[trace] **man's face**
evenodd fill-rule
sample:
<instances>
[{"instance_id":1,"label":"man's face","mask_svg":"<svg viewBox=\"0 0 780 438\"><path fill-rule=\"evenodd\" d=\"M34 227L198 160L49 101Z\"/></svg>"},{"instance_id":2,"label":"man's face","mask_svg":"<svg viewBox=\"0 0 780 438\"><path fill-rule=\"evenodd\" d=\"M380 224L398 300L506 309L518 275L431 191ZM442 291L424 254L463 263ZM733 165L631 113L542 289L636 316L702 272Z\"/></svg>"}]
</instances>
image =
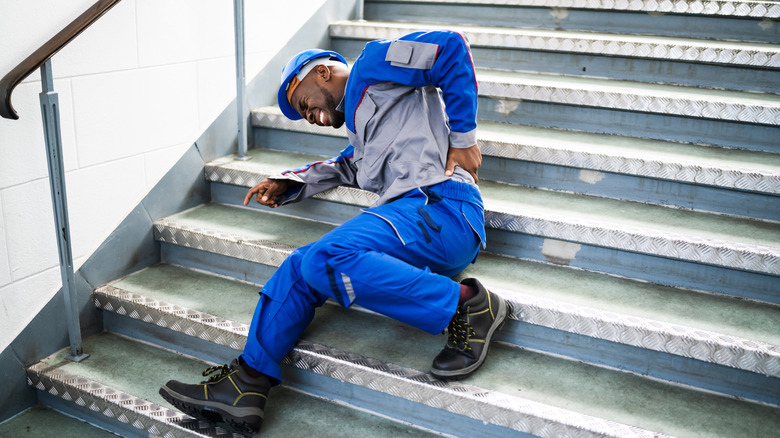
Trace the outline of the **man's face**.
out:
<instances>
[{"instance_id":1,"label":"man's face","mask_svg":"<svg viewBox=\"0 0 780 438\"><path fill-rule=\"evenodd\" d=\"M318 66L307 75L293 93L290 99L291 106L305 119L311 124L316 124L320 126L331 126L335 128L341 127L344 122L344 114L336 110L341 98L336 98L332 89L333 82L325 81L320 73L320 68L327 68L323 66Z\"/></svg>"}]
</instances>

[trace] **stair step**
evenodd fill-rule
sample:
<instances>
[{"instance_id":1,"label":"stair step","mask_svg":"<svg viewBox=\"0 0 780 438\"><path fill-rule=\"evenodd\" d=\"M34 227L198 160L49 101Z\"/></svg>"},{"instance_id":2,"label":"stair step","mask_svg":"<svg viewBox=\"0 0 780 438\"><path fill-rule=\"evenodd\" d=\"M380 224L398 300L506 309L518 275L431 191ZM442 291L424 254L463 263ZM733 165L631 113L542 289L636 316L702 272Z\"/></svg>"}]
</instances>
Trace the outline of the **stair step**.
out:
<instances>
[{"instance_id":1,"label":"stair step","mask_svg":"<svg viewBox=\"0 0 780 438\"><path fill-rule=\"evenodd\" d=\"M765 193L780 194L780 155L772 153L726 149L708 146L572 131L568 131L485 121L479 121L478 140L483 155L609 172L620 173ZM256 127L346 138L346 127L336 129L292 121L286 118L278 106L252 109L252 124Z\"/></svg>"},{"instance_id":2,"label":"stair step","mask_svg":"<svg viewBox=\"0 0 780 438\"><path fill-rule=\"evenodd\" d=\"M601 34L589 32L550 31L541 29L458 26L458 30L467 37L471 44L475 46L487 45L505 48L521 48L539 50L557 50L571 52L581 52L617 56L629 56L698 62L733 64L741 66L780 68L780 48L776 45L768 45L745 42L719 41L618 34ZM430 29L443 29L442 25L378 21L369 22L337 22L330 25L330 37L365 39L373 39L395 38L414 31Z\"/></svg>"},{"instance_id":3,"label":"stair step","mask_svg":"<svg viewBox=\"0 0 780 438\"><path fill-rule=\"evenodd\" d=\"M496 6L517 6L583 9L600 9L666 13L706 15L721 15L747 17L780 18L780 4L772 1L750 0L726 0L702 2L701 0L684 0L670 1L614 0L610 1L594 0L446 0L446 3L455 4L472 4ZM426 4L435 3L442 3L442 0L391 0L396 3ZM381 3L385 0L367 0L366 3Z\"/></svg>"},{"instance_id":4,"label":"stair step","mask_svg":"<svg viewBox=\"0 0 780 438\"><path fill-rule=\"evenodd\" d=\"M395 38L414 31L447 29L457 31L466 37L471 45L475 62L484 67L578 75L587 75L648 82L676 83L716 88L747 89L758 91L775 92L780 65L780 45L776 44L660 36L616 34L523 28L383 21L332 22L329 32L335 49L346 56L355 58L367 40Z\"/></svg>"},{"instance_id":5,"label":"stair step","mask_svg":"<svg viewBox=\"0 0 780 438\"><path fill-rule=\"evenodd\" d=\"M708 38L712 37L712 29L718 29L717 36L721 39L775 42L778 34L770 19L780 17L780 7L776 2L758 1L704 1L698 0L656 1L540 0L366 0L364 16L367 20L428 21L444 23L448 20L462 24L492 26L525 27L635 34L639 33L658 35Z\"/></svg>"},{"instance_id":6,"label":"stair step","mask_svg":"<svg viewBox=\"0 0 780 438\"><path fill-rule=\"evenodd\" d=\"M503 257L483 252L478 262L461 274L478 276L489 287L494 287L512 303L513 319L564 331L695 359L772 376L780 377L780 338L776 337L772 328L780 326L780 307L708 294L696 293L577 270ZM212 204L157 222L155 235L158 240L261 264L278 266L285 253L280 251L269 257L264 247L257 248L255 234L257 229L282 231L265 240L271 245L289 240L290 230L306 229L311 221L247 209ZM691 305L704 310L695 317L687 314ZM234 218L231 225L224 227L220 221L225 217ZM305 240L317 240L314 235Z\"/></svg>"},{"instance_id":7,"label":"stair step","mask_svg":"<svg viewBox=\"0 0 780 438\"><path fill-rule=\"evenodd\" d=\"M84 421L59 412L53 409L44 407L40 405L36 405L0 424L0 437L33 436L37 438L116 438L115 434L90 424Z\"/></svg>"},{"instance_id":8,"label":"stair step","mask_svg":"<svg viewBox=\"0 0 780 438\"><path fill-rule=\"evenodd\" d=\"M780 194L780 154L741 150L611 135L553 129L486 121L479 121L478 140L484 159L480 174L484 178L557 190L565 190L630 200L676 206L684 208L773 220L780 218L780 206L773 195ZM259 144L270 147L295 143L301 151L308 144L317 147L310 152L334 155L347 144L345 128L333 129L288 120L277 107L265 107L252 110L252 121ZM208 168L223 175L211 180L241 184L242 168L251 173L253 164L243 167L237 163ZM267 175L278 171L269 165ZM326 136L334 141L324 141L321 136ZM284 139L284 132L291 134Z\"/></svg>"},{"instance_id":9,"label":"stair step","mask_svg":"<svg viewBox=\"0 0 780 438\"><path fill-rule=\"evenodd\" d=\"M240 436L195 420L170 407L158 393L160 386L171 378L196 383L202 379L201 372L211 364L109 333L103 333L84 339L84 350L90 352L90 359L77 364L64 360L67 351L57 353L27 368L31 386L64 400L59 404L75 412L92 411L93 418L104 416L103 423L118 423L123 436L206 436ZM272 389L270 402L266 410L262 436L280 437L289 436L291 424L295 424L295 436L316 436L326 429L339 436L352 437L374 436L391 437L401 434L413 436L433 436L430 432L305 394L285 386Z\"/></svg>"},{"instance_id":10,"label":"stair step","mask_svg":"<svg viewBox=\"0 0 780 438\"><path fill-rule=\"evenodd\" d=\"M480 95L503 99L526 100L653 113L774 125L780 125L780 95L709 89L645 83L621 80L493 70L477 69Z\"/></svg>"},{"instance_id":11,"label":"stair step","mask_svg":"<svg viewBox=\"0 0 780 438\"><path fill-rule=\"evenodd\" d=\"M347 311L335 305L327 305L318 310L314 321L293 353L288 356L286 372L298 368L336 377L340 380L426 405L448 410L496 425L534 434L543 430L588 435L602 433L607 436L657 436L636 427L681 436L699 436L700 432L731 436L745 423L760 434L778 426L777 409L694 391L644 378L638 375L611 370L494 343L490 357L480 372L461 383L448 383L436 380L426 373L431 360L444 342L444 336L430 336L410 327L371 313L355 310ZM163 324L155 319L148 320L157 330L180 330L201 324L209 318L192 318L198 311L184 308L183 304L195 305L200 309L208 309L236 326L248 324L251 318L248 311L257 300L256 290L247 284L167 265L159 265L113 283L110 287L122 293L112 298L137 319L148 311L147 303L152 302L166 313ZM244 297L243 306L237 300L228 305L215 302L214 293L232 300ZM400 339L404 340L415 349L398 348ZM205 339L199 333L206 330L192 329L190 335ZM102 302L105 292L98 290L95 297ZM236 339L245 338L246 333L234 332ZM346 390L347 397L355 397L356 390ZM293 372L289 380L299 381ZM464 428L459 434L469 434Z\"/></svg>"},{"instance_id":12,"label":"stair step","mask_svg":"<svg viewBox=\"0 0 780 438\"><path fill-rule=\"evenodd\" d=\"M619 249L774 275L780 274L780 228L779 224L667 208L587 196L541 190L481 180L480 186L485 202L487 226L491 228L525 233L549 238ZM254 181L318 159L314 157L295 163L287 161L288 165L266 174L263 170L271 170L271 164L304 157L299 155L286 158L287 153L256 149L251 153L259 155L253 160L238 164L229 160L218 160L207 166L207 176L213 181L226 181L229 177L220 176L215 169L224 163L235 174L239 168L248 171ZM321 196L333 200L339 194L331 193ZM359 190L342 188L341 194L345 191L354 192Z\"/></svg>"}]
</instances>

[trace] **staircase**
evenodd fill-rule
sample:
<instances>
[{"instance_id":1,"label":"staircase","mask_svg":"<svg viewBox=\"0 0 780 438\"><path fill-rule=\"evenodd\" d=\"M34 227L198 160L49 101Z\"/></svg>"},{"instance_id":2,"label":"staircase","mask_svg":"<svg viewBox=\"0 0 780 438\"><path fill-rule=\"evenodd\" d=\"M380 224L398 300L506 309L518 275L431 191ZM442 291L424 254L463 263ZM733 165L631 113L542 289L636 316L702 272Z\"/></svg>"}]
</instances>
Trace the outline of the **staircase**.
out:
<instances>
[{"instance_id":1,"label":"staircase","mask_svg":"<svg viewBox=\"0 0 780 438\"><path fill-rule=\"evenodd\" d=\"M780 431L780 97L780 3L759 1L433 0L368 0L364 20L330 25L331 48L354 59L368 40L395 37L415 30L447 28L461 31L471 43L479 81L479 141L484 157L479 180L486 207L488 248L460 277L474 276L511 303L511 316L481 371L465 380L448 384L428 375L431 361L446 341L370 312L327 303L284 363L285 383L272 391L262 436L510 436L771 437ZM373 202L376 196L358 189L338 188L297 204L275 209L241 206L247 189L269 175L338 153L346 144L346 132L289 121L273 105L252 112L254 143L249 162L226 157L207 164L204 174L211 185L211 202L155 221L154 232L164 262L97 288L93 297L107 331L84 340L91 358L78 364L63 361L66 351L44 359L28 368L28 378L45 404L126 436L229 436L224 430L198 422L171 408L156 392L171 377L195 383L208 363L228 363L243 349L259 288L293 249L314 240Z\"/></svg>"}]
</instances>

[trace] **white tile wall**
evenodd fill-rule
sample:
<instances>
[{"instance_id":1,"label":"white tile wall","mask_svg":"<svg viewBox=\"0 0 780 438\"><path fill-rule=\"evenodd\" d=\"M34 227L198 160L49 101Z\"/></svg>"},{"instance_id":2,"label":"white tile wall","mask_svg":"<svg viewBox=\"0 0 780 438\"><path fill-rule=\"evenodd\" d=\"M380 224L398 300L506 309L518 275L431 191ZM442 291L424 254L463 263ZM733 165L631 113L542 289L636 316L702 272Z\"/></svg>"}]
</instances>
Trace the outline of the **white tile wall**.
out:
<instances>
[{"instance_id":1,"label":"white tile wall","mask_svg":"<svg viewBox=\"0 0 780 438\"><path fill-rule=\"evenodd\" d=\"M0 288L10 283L11 281L10 267L8 257L8 251L6 243L6 238L5 221L3 213L3 209L2 192L0 192Z\"/></svg>"},{"instance_id":2,"label":"white tile wall","mask_svg":"<svg viewBox=\"0 0 780 438\"><path fill-rule=\"evenodd\" d=\"M197 95L199 114L199 127L201 131L207 128L220 113L225 109L227 105L234 101L236 94L236 85L235 58L231 56L201 61L197 63L197 86L199 91Z\"/></svg>"},{"instance_id":3,"label":"white tile wall","mask_svg":"<svg viewBox=\"0 0 780 438\"><path fill-rule=\"evenodd\" d=\"M144 154L144 163L146 187L147 191L153 188L160 180L184 154L191 145L191 143L186 143L166 148L157 150Z\"/></svg>"},{"instance_id":4,"label":"white tile wall","mask_svg":"<svg viewBox=\"0 0 780 438\"><path fill-rule=\"evenodd\" d=\"M3 189L2 194L9 262L12 281L18 281L59 264L50 191L48 179L40 179L30 182Z\"/></svg>"},{"instance_id":5,"label":"white tile wall","mask_svg":"<svg viewBox=\"0 0 780 438\"><path fill-rule=\"evenodd\" d=\"M234 52L232 2L224 0L124 0L52 59L56 89L60 96L64 155L75 269L91 254L235 97ZM16 121L0 120L0 351L6 347L61 286L39 106L40 78L36 71L15 90L12 101L21 118ZM26 0L22 2L0 0L0 76L6 73L52 35L93 4L95 0ZM285 43L324 4L326 0L296 0L293 12L288 1L246 0L246 81L250 81Z\"/></svg>"},{"instance_id":6,"label":"white tile wall","mask_svg":"<svg viewBox=\"0 0 780 438\"><path fill-rule=\"evenodd\" d=\"M133 69L139 67L138 59L135 4L135 0L123 0L59 52L52 60L56 63L54 71L55 77L68 77Z\"/></svg>"},{"instance_id":7,"label":"white tile wall","mask_svg":"<svg viewBox=\"0 0 780 438\"><path fill-rule=\"evenodd\" d=\"M156 0L137 0L138 10L138 46L140 63L142 67L185 62L234 55L234 39L232 2L207 0L168 0L163 2Z\"/></svg>"},{"instance_id":8,"label":"white tile wall","mask_svg":"<svg viewBox=\"0 0 780 438\"><path fill-rule=\"evenodd\" d=\"M39 94L41 90L40 81L20 84L13 93L12 102L20 118L14 121L0 118L0 188L9 187L48 176L46 153L42 127ZM75 169L77 165L73 116L70 86L70 80L56 80L54 84L62 110L60 112L64 162L66 171Z\"/></svg>"},{"instance_id":9,"label":"white tile wall","mask_svg":"<svg viewBox=\"0 0 780 438\"><path fill-rule=\"evenodd\" d=\"M22 330L49 301L53 295L61 286L61 280L59 268L52 268L22 280L0 287L0 351L4 350Z\"/></svg>"},{"instance_id":10,"label":"white tile wall","mask_svg":"<svg viewBox=\"0 0 780 438\"><path fill-rule=\"evenodd\" d=\"M76 123L76 138L80 166L91 166L194 140L198 136L196 66L193 62L144 69L73 78L73 92L74 112L77 116Z\"/></svg>"},{"instance_id":11,"label":"white tile wall","mask_svg":"<svg viewBox=\"0 0 780 438\"><path fill-rule=\"evenodd\" d=\"M92 253L124 218L142 199L147 192L144 154L105 163L104 164L81 169L68 173L66 179L71 232L73 258L85 257Z\"/></svg>"},{"instance_id":12,"label":"white tile wall","mask_svg":"<svg viewBox=\"0 0 780 438\"><path fill-rule=\"evenodd\" d=\"M0 74L4 75L41 45L93 4L95 0L70 0L66 2L49 0L25 0L24 2L8 1L0 1L0 54Z\"/></svg>"}]
</instances>

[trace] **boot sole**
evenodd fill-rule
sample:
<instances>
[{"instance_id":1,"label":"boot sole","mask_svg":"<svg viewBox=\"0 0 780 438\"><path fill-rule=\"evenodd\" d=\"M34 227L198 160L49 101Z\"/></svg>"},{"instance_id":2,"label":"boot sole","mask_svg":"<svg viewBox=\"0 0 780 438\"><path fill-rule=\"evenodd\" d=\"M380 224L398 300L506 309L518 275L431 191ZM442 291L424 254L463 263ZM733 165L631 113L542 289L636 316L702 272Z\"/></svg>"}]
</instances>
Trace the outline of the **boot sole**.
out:
<instances>
[{"instance_id":1,"label":"boot sole","mask_svg":"<svg viewBox=\"0 0 780 438\"><path fill-rule=\"evenodd\" d=\"M259 430L262 423L264 414L263 410L255 408L237 408L220 403L204 401L190 398L177 393L164 385L160 388L159 393L164 399L186 414L206 422L224 427L232 431L247 435L253 435ZM258 417L259 421L249 421L247 417ZM248 411L259 411L259 414L256 412L246 412Z\"/></svg>"},{"instance_id":2,"label":"boot sole","mask_svg":"<svg viewBox=\"0 0 780 438\"><path fill-rule=\"evenodd\" d=\"M488 354L493 334L504 326L508 310L508 307L504 299L496 295L494 295L499 301L499 307L497 315L487 334L485 341L485 346L478 360L471 366L458 370L440 370L432 369L431 372L434 376L443 380L459 380L468 377L479 369L486 359Z\"/></svg>"}]
</instances>

